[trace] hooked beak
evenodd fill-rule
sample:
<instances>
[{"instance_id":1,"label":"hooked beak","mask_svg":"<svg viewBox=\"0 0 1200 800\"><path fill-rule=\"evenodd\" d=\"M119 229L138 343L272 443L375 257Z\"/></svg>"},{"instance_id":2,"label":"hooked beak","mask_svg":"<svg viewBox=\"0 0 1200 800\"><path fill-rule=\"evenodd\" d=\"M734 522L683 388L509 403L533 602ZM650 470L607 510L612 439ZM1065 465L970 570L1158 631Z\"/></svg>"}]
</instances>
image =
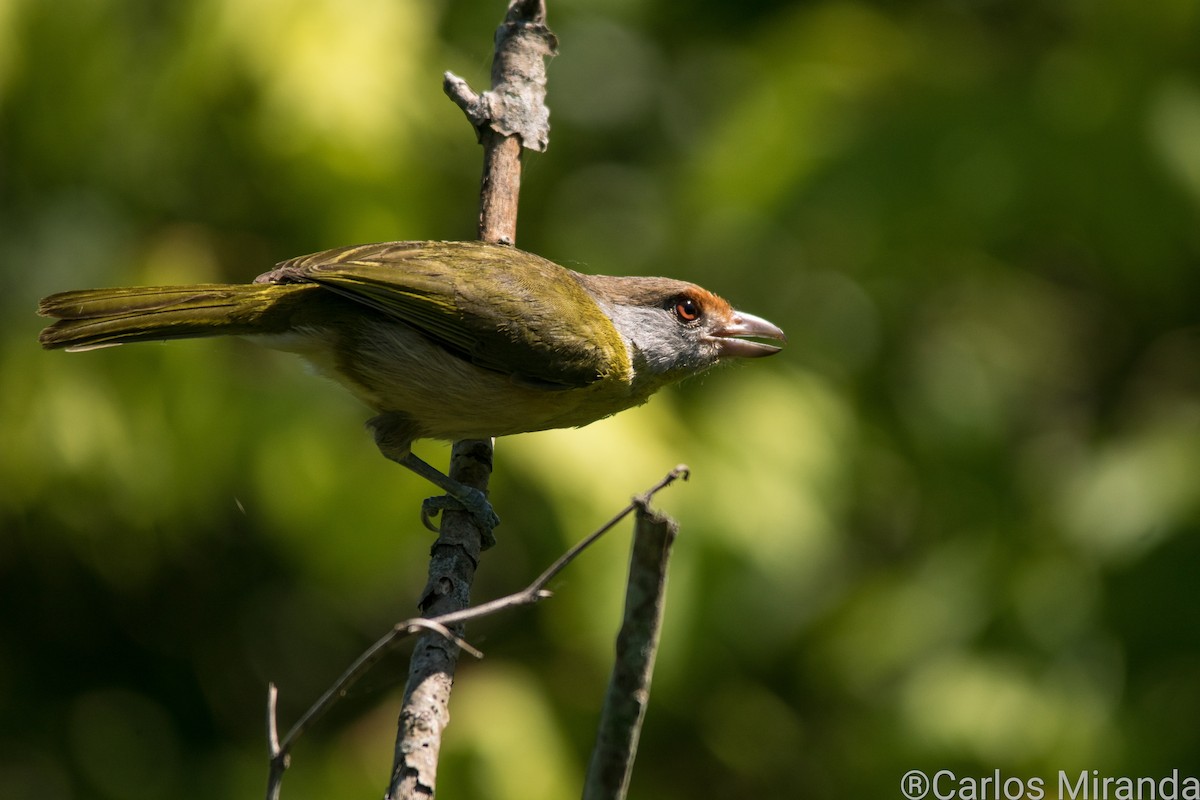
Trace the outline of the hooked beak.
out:
<instances>
[{"instance_id":1,"label":"hooked beak","mask_svg":"<svg viewBox=\"0 0 1200 800\"><path fill-rule=\"evenodd\" d=\"M744 313L735 311L729 322L716 329L713 333L720 357L760 357L772 355L780 351L781 347L752 340L744 337L766 338L785 342L786 338L782 330L765 319Z\"/></svg>"}]
</instances>

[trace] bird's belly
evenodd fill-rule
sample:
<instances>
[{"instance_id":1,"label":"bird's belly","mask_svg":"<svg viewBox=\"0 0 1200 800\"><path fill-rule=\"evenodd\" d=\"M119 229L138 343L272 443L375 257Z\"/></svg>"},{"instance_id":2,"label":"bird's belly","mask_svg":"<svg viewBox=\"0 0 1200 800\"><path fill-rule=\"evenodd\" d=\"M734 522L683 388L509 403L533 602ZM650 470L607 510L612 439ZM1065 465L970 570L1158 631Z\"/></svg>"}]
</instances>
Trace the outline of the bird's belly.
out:
<instances>
[{"instance_id":1,"label":"bird's belly","mask_svg":"<svg viewBox=\"0 0 1200 800\"><path fill-rule=\"evenodd\" d=\"M325 332L300 331L287 334L255 337L268 347L300 354L320 372L342 384L378 412L398 412L408 417L419 431L416 437L452 440L496 436L585 425L642 402L647 398L635 396L625 380L603 380L579 388L549 388L536 386L515 377L479 367L445 350L415 331L394 324L375 326L370 336L358 338L355 347L336 347Z\"/></svg>"}]
</instances>

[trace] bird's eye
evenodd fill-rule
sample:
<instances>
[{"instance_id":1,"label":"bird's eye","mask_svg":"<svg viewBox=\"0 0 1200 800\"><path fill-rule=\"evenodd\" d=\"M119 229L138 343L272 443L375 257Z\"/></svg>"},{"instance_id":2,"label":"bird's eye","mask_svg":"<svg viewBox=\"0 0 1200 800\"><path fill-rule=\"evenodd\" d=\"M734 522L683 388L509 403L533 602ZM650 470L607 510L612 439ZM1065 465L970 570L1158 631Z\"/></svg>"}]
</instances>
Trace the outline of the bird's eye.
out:
<instances>
[{"instance_id":1,"label":"bird's eye","mask_svg":"<svg viewBox=\"0 0 1200 800\"><path fill-rule=\"evenodd\" d=\"M677 318L681 321L687 323L693 322L699 319L702 313L700 306L693 298L687 297L680 297L675 300L673 310Z\"/></svg>"}]
</instances>

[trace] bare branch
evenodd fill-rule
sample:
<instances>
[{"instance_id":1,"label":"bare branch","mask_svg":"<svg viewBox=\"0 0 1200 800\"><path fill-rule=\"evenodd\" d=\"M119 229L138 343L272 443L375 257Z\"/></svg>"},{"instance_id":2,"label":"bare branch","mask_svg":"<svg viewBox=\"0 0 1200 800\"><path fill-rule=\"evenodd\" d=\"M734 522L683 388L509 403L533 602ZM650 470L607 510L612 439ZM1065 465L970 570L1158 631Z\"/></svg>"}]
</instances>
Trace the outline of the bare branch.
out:
<instances>
[{"instance_id":1,"label":"bare branch","mask_svg":"<svg viewBox=\"0 0 1200 800\"><path fill-rule=\"evenodd\" d=\"M645 712L648 703L651 680L661 624L670 547L678 531L677 522L649 508L647 495L635 500L638 512L632 549L623 624L617 639L615 664L607 692L583 794L584 800L621 800L626 796Z\"/></svg>"},{"instance_id":2,"label":"bare branch","mask_svg":"<svg viewBox=\"0 0 1200 800\"><path fill-rule=\"evenodd\" d=\"M496 32L491 90L479 97L461 80L447 74L444 86L451 98L467 113L484 148L477 233L480 241L510 245L515 243L520 180L522 144L544 151L549 137L548 111L545 105L545 59L555 53L556 39L545 25L545 0L511 0L505 20ZM391 779L385 797L389 800L431 797L434 790L442 731L449 722L449 698L459 650L434 633L421 636L412 657L398 728ZM466 609L483 536L465 512L443 512L441 531L432 553L427 586L420 607L427 616ZM486 492L493 461L492 441L471 440L454 442L448 475L458 482Z\"/></svg>"},{"instance_id":3,"label":"bare branch","mask_svg":"<svg viewBox=\"0 0 1200 800\"><path fill-rule=\"evenodd\" d=\"M283 773L289 765L289 755L286 749L281 748L278 735L277 718L277 709L278 689L272 681L268 687L267 720L269 756L270 768L266 800L278 800L280 792Z\"/></svg>"},{"instance_id":4,"label":"bare branch","mask_svg":"<svg viewBox=\"0 0 1200 800\"><path fill-rule=\"evenodd\" d=\"M519 591L470 608L450 612L431 618L415 618L401 621L363 652L298 720L280 741L278 734L276 711L278 692L274 684L269 684L267 718L270 765L267 800L278 800L280 783L290 761L290 750L298 739L321 717L327 712L392 648L409 636L420 631L428 631L477 658L482 658L483 654L453 633L452 628L507 609L533 604L552 595L545 587L583 552L633 511L644 508L655 494L679 479L687 480L690 470L684 465L679 465L601 526L563 554L527 586Z\"/></svg>"}]
</instances>

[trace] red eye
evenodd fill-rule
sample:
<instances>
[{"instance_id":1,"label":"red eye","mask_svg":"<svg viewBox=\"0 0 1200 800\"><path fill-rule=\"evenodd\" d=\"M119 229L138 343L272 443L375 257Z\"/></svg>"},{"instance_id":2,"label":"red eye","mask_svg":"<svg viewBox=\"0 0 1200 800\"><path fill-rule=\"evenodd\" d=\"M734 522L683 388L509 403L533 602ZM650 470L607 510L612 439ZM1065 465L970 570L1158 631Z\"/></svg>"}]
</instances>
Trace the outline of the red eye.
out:
<instances>
[{"instance_id":1,"label":"red eye","mask_svg":"<svg viewBox=\"0 0 1200 800\"><path fill-rule=\"evenodd\" d=\"M673 310L678 319L684 322L693 322L699 319L702 313L699 304L693 299L689 297L678 297L674 303Z\"/></svg>"}]
</instances>

